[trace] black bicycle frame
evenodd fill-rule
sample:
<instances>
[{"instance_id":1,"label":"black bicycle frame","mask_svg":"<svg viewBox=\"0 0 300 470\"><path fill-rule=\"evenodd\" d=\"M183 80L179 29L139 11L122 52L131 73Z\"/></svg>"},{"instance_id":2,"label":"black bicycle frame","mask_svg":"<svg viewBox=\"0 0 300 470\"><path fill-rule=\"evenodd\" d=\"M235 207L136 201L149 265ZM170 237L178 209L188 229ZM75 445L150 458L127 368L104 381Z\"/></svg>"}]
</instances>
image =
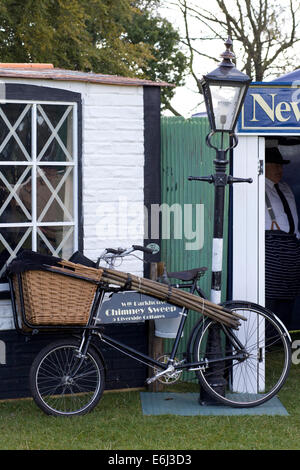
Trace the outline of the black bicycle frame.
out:
<instances>
[{"instance_id":1,"label":"black bicycle frame","mask_svg":"<svg viewBox=\"0 0 300 470\"><path fill-rule=\"evenodd\" d=\"M138 351L119 341L114 339L102 332L97 330L102 328L96 326L90 325L91 330L90 334L96 333L100 340L101 341L124 354L138 361L155 368L159 368L166 371L171 364L175 370L194 369L205 367L218 362L224 361L224 357L211 360L207 359L197 362L188 362L181 364L173 364L188 314L188 311L184 307L180 315L182 315L170 356L169 357L167 363L162 363L143 353ZM244 358L243 350L243 346L233 332L229 331L226 327L222 325L223 330L226 335L234 346L236 349L240 350L240 354L235 354L230 356L226 356L226 360L236 360ZM192 283L180 284L174 284L178 288L190 288L190 292L194 293L196 289L201 297L205 298L205 296L201 289L197 285L197 278ZM103 297L103 293L97 304L97 309L98 308L100 301Z\"/></svg>"},{"instance_id":2,"label":"black bicycle frame","mask_svg":"<svg viewBox=\"0 0 300 470\"><path fill-rule=\"evenodd\" d=\"M174 359L177 349L174 343L174 347L172 348L172 352L167 363L162 363L154 359L149 356L142 353L102 333L99 336L100 340L105 343L117 350L130 357L149 366L154 366L161 369L167 370L170 365L173 365ZM216 359L207 359L197 362L193 362L181 364L174 364L174 370L195 369L200 368L204 366L207 367L211 364L224 361L224 357ZM245 358L242 352L239 354L234 354L230 356L226 356L226 360L236 360ZM179 327L175 341L177 340L177 346L180 339L180 330L182 333L182 328ZM182 320L186 320L183 317Z\"/></svg>"}]
</instances>

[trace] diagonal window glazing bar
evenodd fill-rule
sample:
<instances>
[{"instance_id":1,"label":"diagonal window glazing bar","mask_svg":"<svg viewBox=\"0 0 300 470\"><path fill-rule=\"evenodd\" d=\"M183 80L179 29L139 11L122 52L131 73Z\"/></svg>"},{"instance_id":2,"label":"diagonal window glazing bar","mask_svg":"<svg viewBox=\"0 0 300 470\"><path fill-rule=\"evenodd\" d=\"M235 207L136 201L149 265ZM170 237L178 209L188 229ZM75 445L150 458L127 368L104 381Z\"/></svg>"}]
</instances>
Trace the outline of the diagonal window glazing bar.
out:
<instances>
[{"instance_id":1,"label":"diagonal window glazing bar","mask_svg":"<svg viewBox=\"0 0 300 470\"><path fill-rule=\"evenodd\" d=\"M72 161L73 159L68 149L65 144L60 137L59 132L64 125L67 125L67 120L72 116L71 112L73 108L72 106L61 106L61 112L64 108L65 110L58 123L55 127L46 113L43 106L39 105L38 108L38 123L40 126L40 131L42 131L42 125L44 128L44 133L46 132L45 125L47 125L47 131L50 131L50 135L47 140L43 147L39 152L37 158L38 161L42 160L46 152L48 153L47 158L48 161L53 161L53 153L57 153L55 147L54 142L56 141L59 145L63 153L68 161ZM68 134L65 139L68 146ZM53 106L49 108L53 111ZM50 111L47 112L50 114Z\"/></svg>"},{"instance_id":2,"label":"diagonal window glazing bar","mask_svg":"<svg viewBox=\"0 0 300 470\"><path fill-rule=\"evenodd\" d=\"M26 105L23 110L13 125L11 123L4 111L4 106L0 106L0 117L7 127L9 131L5 138L3 140L0 145L0 156L6 148L7 154L8 159L14 159L8 155L20 150L26 160L30 161L31 157L25 146L19 136L17 131L22 131L26 129L28 124L23 121L28 118L27 113L31 109L31 105ZM13 138L17 145L18 149L15 149L12 140ZM7 147L8 143L12 147L8 151ZM11 108L8 110L11 111Z\"/></svg>"},{"instance_id":3,"label":"diagonal window glazing bar","mask_svg":"<svg viewBox=\"0 0 300 470\"><path fill-rule=\"evenodd\" d=\"M62 210L63 215L62 217L61 211L59 211L53 207L53 209L48 221L57 221L60 219L61 221L65 220L72 221L73 218L66 206L62 201L59 195L61 189L67 180L73 169L72 167L61 168L52 166L48 167L38 168L38 175L37 180L38 182L37 197L39 201L43 200L46 201L43 209L38 217L38 222L42 222L51 205L53 206L53 202L56 201ZM63 175L58 183L57 183L58 179L61 175L61 171ZM42 195L47 191L46 199ZM43 180L39 182L39 176ZM55 188L54 189L54 184L57 184Z\"/></svg>"}]
</instances>

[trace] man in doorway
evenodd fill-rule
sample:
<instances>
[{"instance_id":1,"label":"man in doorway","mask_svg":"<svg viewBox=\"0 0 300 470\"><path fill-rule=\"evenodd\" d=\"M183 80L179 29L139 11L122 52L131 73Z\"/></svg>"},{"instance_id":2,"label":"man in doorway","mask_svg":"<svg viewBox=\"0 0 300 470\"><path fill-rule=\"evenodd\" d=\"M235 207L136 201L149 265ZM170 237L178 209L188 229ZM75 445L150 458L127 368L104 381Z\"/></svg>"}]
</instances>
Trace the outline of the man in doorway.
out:
<instances>
[{"instance_id":1,"label":"man in doorway","mask_svg":"<svg viewBox=\"0 0 300 470\"><path fill-rule=\"evenodd\" d=\"M288 184L282 181L283 171L283 166L291 162L288 160L284 160L278 148L275 147L266 149L265 155L266 159L266 177L265 184L266 194L273 213L273 220L276 219L276 228L290 234L295 234L299 240L300 237L298 226L298 216L294 194ZM295 298L291 298L287 292L287 298L278 299L266 297L266 307L275 313L283 322L287 327L291 327L292 316ZM272 222L271 214L266 203L265 222L265 230L271 230Z\"/></svg>"}]
</instances>

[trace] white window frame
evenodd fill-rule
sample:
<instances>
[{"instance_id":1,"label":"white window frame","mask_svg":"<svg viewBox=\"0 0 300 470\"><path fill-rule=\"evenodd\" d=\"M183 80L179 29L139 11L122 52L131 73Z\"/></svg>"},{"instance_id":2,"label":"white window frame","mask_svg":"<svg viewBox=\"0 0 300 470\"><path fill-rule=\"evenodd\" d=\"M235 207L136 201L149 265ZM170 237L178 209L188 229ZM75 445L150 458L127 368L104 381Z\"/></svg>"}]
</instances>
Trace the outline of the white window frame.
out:
<instances>
[{"instance_id":1,"label":"white window frame","mask_svg":"<svg viewBox=\"0 0 300 470\"><path fill-rule=\"evenodd\" d=\"M0 228L15 227L28 227L32 228L31 239L32 237L32 250L37 251L37 236L39 227L48 226L54 226L58 227L68 226L73 227L73 243L74 251L78 250L79 229L78 222L78 199L79 195L78 180L78 103L70 101L16 100L0 100L0 104L22 104L31 106L31 160L13 161L0 161L0 166L24 166L31 167L32 175L32 180L35 181L37 176L37 168L45 166L60 166L73 168L73 222L37 222L36 201L37 197L36 190L36 186L32 184L32 221L21 223L0 223ZM72 143L73 157L73 161L57 162L45 162L37 160L37 109L40 104L42 106L49 105L53 106L58 105L72 106L73 110ZM8 283L0 283L0 292L8 290Z\"/></svg>"}]
</instances>

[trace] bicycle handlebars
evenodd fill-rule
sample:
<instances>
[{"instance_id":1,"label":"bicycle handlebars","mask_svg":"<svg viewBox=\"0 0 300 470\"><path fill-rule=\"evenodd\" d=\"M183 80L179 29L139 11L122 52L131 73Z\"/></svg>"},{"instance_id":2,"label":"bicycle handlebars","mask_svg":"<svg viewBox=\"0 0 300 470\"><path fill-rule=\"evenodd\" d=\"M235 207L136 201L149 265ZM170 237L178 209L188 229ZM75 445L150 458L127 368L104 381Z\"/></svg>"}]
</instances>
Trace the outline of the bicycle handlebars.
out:
<instances>
[{"instance_id":1,"label":"bicycle handlebars","mask_svg":"<svg viewBox=\"0 0 300 470\"><path fill-rule=\"evenodd\" d=\"M120 255L125 251L127 250L120 248L119 249L107 248L102 254L102 255L107 254L111 254Z\"/></svg>"},{"instance_id":2,"label":"bicycle handlebars","mask_svg":"<svg viewBox=\"0 0 300 470\"><path fill-rule=\"evenodd\" d=\"M100 261L103 260L109 264L112 265L115 259L119 257L122 258L133 253L135 251L141 251L145 253L152 254L156 254L159 250L159 246L155 244L151 244L146 247L138 245L134 245L133 244L131 248L119 248L117 249L113 248L109 248L105 249L103 253L100 256L97 261L96 266L99 267Z\"/></svg>"},{"instance_id":3,"label":"bicycle handlebars","mask_svg":"<svg viewBox=\"0 0 300 470\"><path fill-rule=\"evenodd\" d=\"M126 254L130 254L127 252L140 251L147 253L153 254L153 250L150 248L137 245L132 245L132 248L128 249L120 248L116 249L112 248L108 248L105 250L106 254L112 254L120 256L121 255Z\"/></svg>"},{"instance_id":4,"label":"bicycle handlebars","mask_svg":"<svg viewBox=\"0 0 300 470\"><path fill-rule=\"evenodd\" d=\"M147 253L153 254L153 252L154 250L148 247L145 247L137 245L132 245L133 249L137 251L141 251Z\"/></svg>"}]
</instances>

